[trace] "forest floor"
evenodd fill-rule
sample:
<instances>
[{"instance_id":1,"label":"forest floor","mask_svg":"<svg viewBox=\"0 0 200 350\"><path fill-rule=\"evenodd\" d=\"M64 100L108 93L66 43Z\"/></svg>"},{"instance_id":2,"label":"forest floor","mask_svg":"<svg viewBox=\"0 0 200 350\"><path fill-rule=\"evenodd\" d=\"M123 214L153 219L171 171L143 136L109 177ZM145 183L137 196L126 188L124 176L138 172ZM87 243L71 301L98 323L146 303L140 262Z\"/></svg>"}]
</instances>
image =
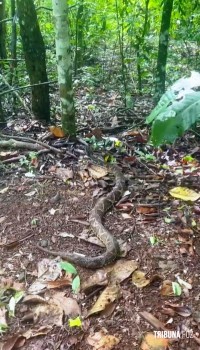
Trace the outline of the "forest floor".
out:
<instances>
[{"instance_id":1,"label":"forest floor","mask_svg":"<svg viewBox=\"0 0 200 350\"><path fill-rule=\"evenodd\" d=\"M16 349L21 346L25 350L49 350L54 349L89 350L104 349L129 350L200 349L200 290L199 286L200 254L200 201L185 200L174 198L170 195L169 191L180 184L199 193L200 151L197 138L189 133L175 145L164 149L155 149L146 144L147 136L146 128L133 127L131 132L118 136L136 151L131 154L116 154L128 182L127 190L122 201L105 216L104 226L118 239L123 252L123 257L109 269L105 267L98 272L76 266L77 272L71 273L62 271L58 267L59 260L37 249L38 242L55 250L77 251L88 256L98 256L103 250L96 241L90 242L90 230L88 224L88 216L99 195L107 193L115 181L111 175L95 176L87 165L81 166L79 161L85 149L70 143L64 158L57 154L43 154L35 161L7 164L1 169L0 184L0 222L1 226L0 239L0 326L5 325L9 327L1 334L0 349L7 350ZM128 114L120 112L120 118L115 115L115 97L104 95L99 103L99 109L94 111L91 107L95 103L82 103L78 118L81 129L89 125L99 127L90 137L96 134L101 140L103 128L112 120L112 128L125 123L127 118L134 120L134 115L144 119L151 107L151 98L136 99L135 107ZM3 134L29 137L41 133L36 124L31 125L16 119ZM1 159L18 156L20 150L1 152ZM176 331L171 339L157 338L163 330ZM112 291L109 282L113 270L119 282ZM75 273L80 277L80 289L77 281L72 282ZM30 178L30 166L32 171L34 166L34 176ZM48 142L55 147L54 138ZM107 102L111 109L104 108Z\"/></svg>"}]
</instances>

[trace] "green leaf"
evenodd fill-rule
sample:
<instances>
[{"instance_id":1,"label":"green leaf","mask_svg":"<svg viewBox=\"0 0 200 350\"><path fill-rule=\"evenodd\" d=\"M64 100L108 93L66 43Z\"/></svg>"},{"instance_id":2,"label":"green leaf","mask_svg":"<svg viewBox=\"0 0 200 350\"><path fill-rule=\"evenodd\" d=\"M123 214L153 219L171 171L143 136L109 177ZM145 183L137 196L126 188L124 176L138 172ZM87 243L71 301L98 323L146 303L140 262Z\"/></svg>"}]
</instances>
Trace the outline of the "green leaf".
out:
<instances>
[{"instance_id":1,"label":"green leaf","mask_svg":"<svg viewBox=\"0 0 200 350\"><path fill-rule=\"evenodd\" d=\"M152 246L153 246L159 243L159 241L157 237L155 236L151 236L149 239Z\"/></svg>"},{"instance_id":2,"label":"green leaf","mask_svg":"<svg viewBox=\"0 0 200 350\"><path fill-rule=\"evenodd\" d=\"M73 279L72 284L72 290L74 293L78 293L80 289L80 277L78 275Z\"/></svg>"},{"instance_id":3,"label":"green leaf","mask_svg":"<svg viewBox=\"0 0 200 350\"><path fill-rule=\"evenodd\" d=\"M153 110L149 116L147 117L146 122L148 124L152 123L155 118L160 114L164 112L169 104L173 101L175 100L176 96L173 91L169 90L161 97L161 98L157 105Z\"/></svg>"},{"instance_id":4,"label":"green leaf","mask_svg":"<svg viewBox=\"0 0 200 350\"><path fill-rule=\"evenodd\" d=\"M69 319L69 326L70 328L75 327L82 327L82 322L79 316L75 319Z\"/></svg>"},{"instance_id":5,"label":"green leaf","mask_svg":"<svg viewBox=\"0 0 200 350\"><path fill-rule=\"evenodd\" d=\"M8 325L6 324L0 323L0 333L6 332L8 328Z\"/></svg>"},{"instance_id":6,"label":"green leaf","mask_svg":"<svg viewBox=\"0 0 200 350\"><path fill-rule=\"evenodd\" d=\"M187 78L182 78L177 81L161 98L158 104L147 118L146 123L152 123L151 138L152 143L156 146L163 144L170 143L174 142L177 138L183 135L185 131L189 130L194 124L200 120L200 91L192 90L196 87L200 87L200 74L196 72L192 72L191 77Z\"/></svg>"},{"instance_id":7,"label":"green leaf","mask_svg":"<svg viewBox=\"0 0 200 350\"><path fill-rule=\"evenodd\" d=\"M180 285L178 285L180 284L176 282L172 282L172 286L174 295L176 296L180 296L182 294L182 290Z\"/></svg>"},{"instance_id":8,"label":"green leaf","mask_svg":"<svg viewBox=\"0 0 200 350\"><path fill-rule=\"evenodd\" d=\"M170 223L172 222L172 219L167 217L164 218L165 223L169 224Z\"/></svg>"},{"instance_id":9,"label":"green leaf","mask_svg":"<svg viewBox=\"0 0 200 350\"><path fill-rule=\"evenodd\" d=\"M67 262L63 261L59 263L59 265L61 268L62 269L69 273L76 274L77 274L77 271L75 267L71 264Z\"/></svg>"}]
</instances>

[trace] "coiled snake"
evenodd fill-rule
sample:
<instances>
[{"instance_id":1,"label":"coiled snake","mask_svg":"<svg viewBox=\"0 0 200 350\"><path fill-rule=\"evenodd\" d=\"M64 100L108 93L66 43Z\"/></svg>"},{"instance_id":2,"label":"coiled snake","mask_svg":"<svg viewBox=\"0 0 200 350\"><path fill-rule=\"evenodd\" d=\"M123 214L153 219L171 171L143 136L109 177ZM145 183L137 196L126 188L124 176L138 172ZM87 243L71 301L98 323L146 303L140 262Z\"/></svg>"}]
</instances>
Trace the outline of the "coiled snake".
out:
<instances>
[{"instance_id":1,"label":"coiled snake","mask_svg":"<svg viewBox=\"0 0 200 350\"><path fill-rule=\"evenodd\" d=\"M100 268L114 261L119 256L120 250L119 245L115 237L103 226L102 221L104 215L122 196L126 186L125 178L121 171L119 167L114 165L109 169L114 173L115 177L115 185L112 190L105 196L98 199L94 207L91 211L89 218L90 225L94 232L101 242L105 245L106 251L102 254L98 256L94 257L83 256L76 253L72 253L68 252L51 250L44 248L39 245L37 247L44 252L45 252L54 256L58 256L70 262L86 268L93 269Z\"/></svg>"}]
</instances>

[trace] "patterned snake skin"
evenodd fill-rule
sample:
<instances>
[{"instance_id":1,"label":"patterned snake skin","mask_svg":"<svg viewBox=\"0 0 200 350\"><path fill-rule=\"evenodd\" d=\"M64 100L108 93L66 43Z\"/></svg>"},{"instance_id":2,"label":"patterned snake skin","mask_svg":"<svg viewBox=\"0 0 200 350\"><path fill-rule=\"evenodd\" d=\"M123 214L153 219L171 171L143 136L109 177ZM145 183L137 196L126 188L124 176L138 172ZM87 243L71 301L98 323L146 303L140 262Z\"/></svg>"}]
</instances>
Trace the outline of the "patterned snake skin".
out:
<instances>
[{"instance_id":1,"label":"patterned snake skin","mask_svg":"<svg viewBox=\"0 0 200 350\"><path fill-rule=\"evenodd\" d=\"M115 203L121 198L124 192L126 187L126 183L125 178L121 171L119 167L114 165L110 167L111 171L115 176L115 185L112 190L105 196L98 199L94 207L91 211L89 218L89 220L91 227L98 238L104 245L106 249L105 253L101 255L94 257L82 256L75 253L71 253L63 251L57 251L51 250L44 248L39 245L37 247L44 252L45 252L54 256L58 256L70 262L86 268L93 269L100 268L116 260L119 255L120 251L119 245L115 237L103 226L102 221L103 217L108 210L112 208Z\"/></svg>"}]
</instances>

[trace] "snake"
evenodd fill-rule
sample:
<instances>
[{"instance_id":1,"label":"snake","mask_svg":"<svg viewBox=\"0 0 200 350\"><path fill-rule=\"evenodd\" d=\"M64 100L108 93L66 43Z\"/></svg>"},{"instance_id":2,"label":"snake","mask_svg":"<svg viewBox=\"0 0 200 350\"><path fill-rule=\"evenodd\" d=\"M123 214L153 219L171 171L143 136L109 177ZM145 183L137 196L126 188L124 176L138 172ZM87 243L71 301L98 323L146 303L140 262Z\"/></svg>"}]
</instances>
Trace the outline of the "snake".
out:
<instances>
[{"instance_id":1,"label":"snake","mask_svg":"<svg viewBox=\"0 0 200 350\"><path fill-rule=\"evenodd\" d=\"M116 238L112 235L110 231L105 228L102 221L105 214L113 207L115 203L119 201L123 194L126 188L126 179L118 165L112 165L109 170L115 175L115 184L113 189L104 196L99 198L92 209L89 216L89 220L90 226L97 237L103 244L105 247L105 252L98 256L92 257L81 255L77 253L73 253L62 251L50 250L47 248L45 248L38 244L37 248L46 253L50 254L54 256L58 256L63 259L69 262L88 269L94 269L101 268L115 261L120 255L120 249L119 244Z\"/></svg>"}]
</instances>

